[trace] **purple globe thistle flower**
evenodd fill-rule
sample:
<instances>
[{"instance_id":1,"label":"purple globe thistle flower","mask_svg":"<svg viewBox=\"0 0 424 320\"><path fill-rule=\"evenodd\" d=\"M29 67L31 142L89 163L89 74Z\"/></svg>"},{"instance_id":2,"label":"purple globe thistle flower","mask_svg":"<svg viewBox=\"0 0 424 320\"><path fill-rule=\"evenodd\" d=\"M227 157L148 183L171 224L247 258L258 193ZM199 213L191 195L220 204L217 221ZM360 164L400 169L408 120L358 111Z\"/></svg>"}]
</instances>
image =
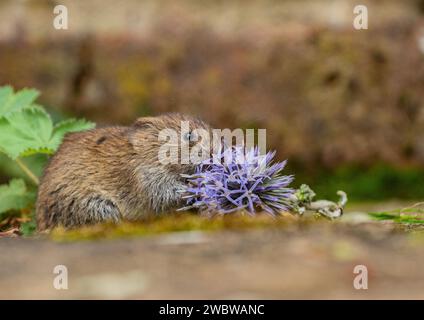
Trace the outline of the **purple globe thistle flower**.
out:
<instances>
[{"instance_id":1,"label":"purple globe thistle flower","mask_svg":"<svg viewBox=\"0 0 424 320\"><path fill-rule=\"evenodd\" d=\"M273 163L275 152L269 152L265 155L261 155L258 148L253 148L246 152L243 146L233 146L226 149L214 157L205 161L198 165L194 174L190 175L183 175L187 182L187 187L183 196L188 205L182 209L196 208L204 212L211 214L217 213L224 214L240 210L245 210L252 215L263 210L272 215L282 211L288 211L291 207L291 199L294 193L293 189L288 187L295 177L291 175L283 175L282 173L287 161Z\"/></svg>"}]
</instances>

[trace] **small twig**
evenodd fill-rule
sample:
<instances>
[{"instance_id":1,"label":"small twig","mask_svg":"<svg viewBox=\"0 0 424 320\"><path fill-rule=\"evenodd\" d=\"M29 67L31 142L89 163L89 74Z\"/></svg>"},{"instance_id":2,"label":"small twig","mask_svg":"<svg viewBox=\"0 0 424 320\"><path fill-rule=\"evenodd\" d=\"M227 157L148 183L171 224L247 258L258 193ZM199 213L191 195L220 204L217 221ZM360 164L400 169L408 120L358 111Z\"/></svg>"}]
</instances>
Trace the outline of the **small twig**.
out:
<instances>
[{"instance_id":1,"label":"small twig","mask_svg":"<svg viewBox=\"0 0 424 320\"><path fill-rule=\"evenodd\" d=\"M18 165L27 175L38 187L39 184L39 180L37 176L23 163L21 159L17 158L16 161L16 162Z\"/></svg>"},{"instance_id":2,"label":"small twig","mask_svg":"<svg viewBox=\"0 0 424 320\"><path fill-rule=\"evenodd\" d=\"M338 191L337 194L341 197L337 203L332 201L322 200L312 201L315 196L315 192L307 185L303 184L299 188L294 195L292 199L293 205L294 210L300 214L304 214L305 210L315 211L315 212L332 219L342 216L344 208L348 200L347 195L344 191Z\"/></svg>"}]
</instances>

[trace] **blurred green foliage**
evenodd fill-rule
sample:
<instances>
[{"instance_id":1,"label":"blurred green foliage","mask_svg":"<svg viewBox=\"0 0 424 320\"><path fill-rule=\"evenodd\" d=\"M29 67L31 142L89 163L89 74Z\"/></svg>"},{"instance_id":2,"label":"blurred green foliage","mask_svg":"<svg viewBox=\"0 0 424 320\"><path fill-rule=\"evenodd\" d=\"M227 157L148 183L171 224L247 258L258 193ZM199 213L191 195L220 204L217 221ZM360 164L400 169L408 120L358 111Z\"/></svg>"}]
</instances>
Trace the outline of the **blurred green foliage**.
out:
<instances>
[{"instance_id":1,"label":"blurred green foliage","mask_svg":"<svg viewBox=\"0 0 424 320\"><path fill-rule=\"evenodd\" d=\"M350 201L379 201L389 199L400 199L411 200L424 199L424 185L423 181L424 173L424 169L420 168L409 167L399 168L385 164L377 164L369 167L354 165L349 166L345 165L333 170L324 169L309 173L302 173L302 171L296 171L296 184L306 183L312 186L314 190L317 194L317 198L336 199L336 190L342 190L347 192Z\"/></svg>"},{"instance_id":2,"label":"blurred green foliage","mask_svg":"<svg viewBox=\"0 0 424 320\"><path fill-rule=\"evenodd\" d=\"M55 152L66 133L89 129L94 127L93 123L84 120L68 119L54 124L50 116L41 106L34 103L39 94L35 89L24 89L16 92L9 86L0 87L0 170L10 182L0 185L0 222L2 226L7 228L11 225L16 225L11 217L17 217L22 233L27 234L34 230L34 221L30 218L36 197L36 190L42 170L46 163L47 157ZM27 219L21 219L25 215Z\"/></svg>"},{"instance_id":3,"label":"blurred green foliage","mask_svg":"<svg viewBox=\"0 0 424 320\"><path fill-rule=\"evenodd\" d=\"M35 194L34 190L28 190L25 183L22 179L12 179L8 184L0 185L0 221L4 215L11 210L19 210L27 208L33 204L35 200Z\"/></svg>"}]
</instances>

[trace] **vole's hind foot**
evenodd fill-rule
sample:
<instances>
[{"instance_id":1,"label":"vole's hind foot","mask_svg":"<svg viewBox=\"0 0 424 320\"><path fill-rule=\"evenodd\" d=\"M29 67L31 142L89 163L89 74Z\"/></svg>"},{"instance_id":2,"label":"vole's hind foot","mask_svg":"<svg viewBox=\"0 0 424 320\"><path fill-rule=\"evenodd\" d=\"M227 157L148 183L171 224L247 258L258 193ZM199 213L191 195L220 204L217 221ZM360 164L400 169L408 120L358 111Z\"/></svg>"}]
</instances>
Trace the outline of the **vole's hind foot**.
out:
<instances>
[{"instance_id":1,"label":"vole's hind foot","mask_svg":"<svg viewBox=\"0 0 424 320\"><path fill-rule=\"evenodd\" d=\"M83 225L94 224L102 222L111 222L118 223L121 219L121 214L118 208L111 200L105 199L100 196L93 196L83 201L79 202L74 199L67 204L61 203L60 205L60 200L45 208L45 215L42 217L38 216L38 230L46 232L56 226L61 226L67 228L75 228Z\"/></svg>"},{"instance_id":2,"label":"vole's hind foot","mask_svg":"<svg viewBox=\"0 0 424 320\"><path fill-rule=\"evenodd\" d=\"M86 224L87 222L91 223L95 223L104 221L108 221L118 223L121 219L121 214L118 208L111 200L105 199L100 196L95 196L88 199L86 203L86 207L82 209L87 212L83 216L84 218L88 218L89 221L82 222Z\"/></svg>"}]
</instances>

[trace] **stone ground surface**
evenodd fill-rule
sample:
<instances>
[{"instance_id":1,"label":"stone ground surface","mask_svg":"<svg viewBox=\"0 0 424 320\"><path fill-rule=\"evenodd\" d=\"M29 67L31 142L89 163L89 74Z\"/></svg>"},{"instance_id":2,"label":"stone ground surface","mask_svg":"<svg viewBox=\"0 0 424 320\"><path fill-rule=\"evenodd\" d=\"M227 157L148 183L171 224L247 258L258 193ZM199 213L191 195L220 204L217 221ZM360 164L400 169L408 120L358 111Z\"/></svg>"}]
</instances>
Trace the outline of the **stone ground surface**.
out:
<instances>
[{"instance_id":1,"label":"stone ground surface","mask_svg":"<svg viewBox=\"0 0 424 320\"><path fill-rule=\"evenodd\" d=\"M129 239L60 243L46 239L0 238L0 299L52 299L85 298L172 299L331 299L378 299L383 298L424 299L424 238L419 229L412 232L402 231L392 223L360 222L339 222L333 223L325 221L309 225L293 225L279 229L266 229L243 231L195 232L183 232ZM53 286L53 268L57 265L64 265L68 267L69 290L56 290ZM353 286L354 275L353 270L356 265L365 265L368 269L368 290L355 290Z\"/></svg>"}]
</instances>

